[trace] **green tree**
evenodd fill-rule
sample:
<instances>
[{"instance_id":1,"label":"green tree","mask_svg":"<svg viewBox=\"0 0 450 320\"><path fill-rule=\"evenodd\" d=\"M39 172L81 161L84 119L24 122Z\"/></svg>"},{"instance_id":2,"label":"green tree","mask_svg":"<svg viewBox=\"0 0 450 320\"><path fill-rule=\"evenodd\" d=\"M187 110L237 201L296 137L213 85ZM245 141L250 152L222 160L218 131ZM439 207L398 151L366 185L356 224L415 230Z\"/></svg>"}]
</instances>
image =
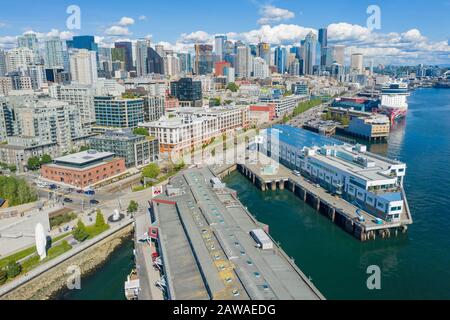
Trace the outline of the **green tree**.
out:
<instances>
[{"instance_id":1,"label":"green tree","mask_svg":"<svg viewBox=\"0 0 450 320\"><path fill-rule=\"evenodd\" d=\"M24 179L11 176L13 177L0 176L0 197L8 200L10 206L14 206L32 202L37 200L37 196L35 190L29 186L29 185Z\"/></svg>"},{"instance_id":2,"label":"green tree","mask_svg":"<svg viewBox=\"0 0 450 320\"><path fill-rule=\"evenodd\" d=\"M143 128L135 128L133 131L134 134L136 135L149 136L149 133L147 129Z\"/></svg>"},{"instance_id":3,"label":"green tree","mask_svg":"<svg viewBox=\"0 0 450 320\"><path fill-rule=\"evenodd\" d=\"M127 212L130 213L134 213L138 211L138 203L136 201L132 200L131 200L128 207Z\"/></svg>"},{"instance_id":4,"label":"green tree","mask_svg":"<svg viewBox=\"0 0 450 320\"><path fill-rule=\"evenodd\" d=\"M80 220L78 220L77 226L73 232L73 236L77 241L82 242L88 238L89 236L89 234L84 223Z\"/></svg>"},{"instance_id":5,"label":"green tree","mask_svg":"<svg viewBox=\"0 0 450 320\"><path fill-rule=\"evenodd\" d=\"M106 222L102 213L101 210L97 210L96 217L95 226L98 227L102 227L106 225Z\"/></svg>"},{"instance_id":6,"label":"green tree","mask_svg":"<svg viewBox=\"0 0 450 320\"><path fill-rule=\"evenodd\" d=\"M79 152L87 151L91 149L90 148L89 146L81 146L79 150Z\"/></svg>"},{"instance_id":7,"label":"green tree","mask_svg":"<svg viewBox=\"0 0 450 320\"><path fill-rule=\"evenodd\" d=\"M46 154L44 154L41 159L40 162L41 166L43 164L47 164L52 162L53 161L50 155Z\"/></svg>"},{"instance_id":8,"label":"green tree","mask_svg":"<svg viewBox=\"0 0 450 320\"><path fill-rule=\"evenodd\" d=\"M14 261L10 261L7 267L7 275L9 279L12 279L18 276L22 271L22 266L18 263Z\"/></svg>"},{"instance_id":9,"label":"green tree","mask_svg":"<svg viewBox=\"0 0 450 320\"><path fill-rule=\"evenodd\" d=\"M0 269L0 285L4 284L6 282L7 278L7 271L3 269Z\"/></svg>"},{"instance_id":10,"label":"green tree","mask_svg":"<svg viewBox=\"0 0 450 320\"><path fill-rule=\"evenodd\" d=\"M38 170L40 167L40 161L39 157L31 157L28 159L27 166L29 170Z\"/></svg>"},{"instance_id":11,"label":"green tree","mask_svg":"<svg viewBox=\"0 0 450 320\"><path fill-rule=\"evenodd\" d=\"M350 124L350 119L348 117L344 116L343 118L342 116L341 123L342 125L347 126Z\"/></svg>"},{"instance_id":12,"label":"green tree","mask_svg":"<svg viewBox=\"0 0 450 320\"><path fill-rule=\"evenodd\" d=\"M233 92L237 92L239 88L239 87L236 83L232 82L228 84L226 89L231 91Z\"/></svg>"},{"instance_id":13,"label":"green tree","mask_svg":"<svg viewBox=\"0 0 450 320\"><path fill-rule=\"evenodd\" d=\"M143 177L151 179L156 179L160 173L160 169L158 165L155 163L151 163L142 170L142 173Z\"/></svg>"}]
</instances>

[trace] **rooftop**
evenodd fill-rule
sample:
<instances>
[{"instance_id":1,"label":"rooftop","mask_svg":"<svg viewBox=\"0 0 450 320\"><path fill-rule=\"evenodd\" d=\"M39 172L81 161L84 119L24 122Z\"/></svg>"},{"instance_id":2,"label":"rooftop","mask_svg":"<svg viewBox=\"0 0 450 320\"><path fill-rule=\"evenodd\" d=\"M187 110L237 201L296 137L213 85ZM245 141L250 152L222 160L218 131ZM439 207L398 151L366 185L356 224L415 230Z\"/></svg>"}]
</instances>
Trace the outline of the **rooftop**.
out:
<instances>
[{"instance_id":1,"label":"rooftop","mask_svg":"<svg viewBox=\"0 0 450 320\"><path fill-rule=\"evenodd\" d=\"M301 129L286 125L276 125L272 128L267 129L267 134L269 135L273 132L279 134L279 139L283 142L293 146L302 147L308 147L330 145L342 145L343 142L335 139L326 137L307 130Z\"/></svg>"},{"instance_id":2,"label":"rooftop","mask_svg":"<svg viewBox=\"0 0 450 320\"><path fill-rule=\"evenodd\" d=\"M172 196L162 195L154 199L155 215L160 228L160 241L171 298L176 299L196 297L202 299L272 300L276 299L291 300L308 300L323 299L323 297L307 278L276 244L273 249L264 250L257 248L257 244L250 234L252 230L263 228L237 199L234 191L227 188L213 188L210 180L216 176L207 168L187 170L170 180L171 186L181 191Z\"/></svg>"},{"instance_id":3,"label":"rooftop","mask_svg":"<svg viewBox=\"0 0 450 320\"><path fill-rule=\"evenodd\" d=\"M110 152L100 152L93 150L89 150L87 151L81 152L65 156L55 159L55 163L59 163L60 164L62 163L76 165L85 165L95 161L100 161L115 156L115 154Z\"/></svg>"}]
</instances>

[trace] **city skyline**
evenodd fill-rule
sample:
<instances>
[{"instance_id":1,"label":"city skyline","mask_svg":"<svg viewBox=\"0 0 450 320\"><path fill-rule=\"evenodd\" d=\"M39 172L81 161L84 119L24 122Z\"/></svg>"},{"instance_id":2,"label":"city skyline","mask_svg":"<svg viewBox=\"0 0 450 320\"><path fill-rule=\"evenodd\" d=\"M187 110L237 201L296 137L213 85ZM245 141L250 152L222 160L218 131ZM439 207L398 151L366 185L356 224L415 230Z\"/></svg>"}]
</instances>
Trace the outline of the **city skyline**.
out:
<instances>
[{"instance_id":1,"label":"city skyline","mask_svg":"<svg viewBox=\"0 0 450 320\"><path fill-rule=\"evenodd\" d=\"M427 16L416 18L427 3L423 1L406 6L406 1L398 1L394 4L383 1L378 2L381 12L381 29L372 31L366 26L368 1L349 1L338 5L327 1L320 4L298 3L286 1L258 2L254 1L228 2L229 12L225 10L219 4L200 1L193 7L175 0L172 5L178 10L168 10L167 5L159 3L132 5L117 4L107 7L82 1L77 3L81 10L81 29L69 31L66 27L68 1L62 1L58 4L44 2L39 4L39 8L25 12L18 11L10 1L4 1L0 15L0 48L9 49L17 45L17 36L32 31L42 40L57 35L64 40L71 39L73 35L94 34L99 45L112 47L114 42L126 40L135 40L147 37L152 39L152 44L163 44L166 48L181 51L192 50L195 43L214 44L214 35L225 34L232 40L240 40L247 43L268 42L272 45L296 45L311 31L317 33L319 28L328 27L329 44L342 44L347 46L347 60L352 53L362 53L377 64L448 64L450 60L450 50L445 17L446 8L450 10L450 3L446 1L437 2L433 7L433 20ZM236 13L249 18L243 19L235 19ZM444 26L434 23L440 16ZM219 19L210 12L221 12ZM104 13L99 16L93 14L99 10ZM31 8L35 7L31 2L25 1ZM40 7L43 15L37 14ZM397 14L400 8L405 13Z\"/></svg>"}]
</instances>

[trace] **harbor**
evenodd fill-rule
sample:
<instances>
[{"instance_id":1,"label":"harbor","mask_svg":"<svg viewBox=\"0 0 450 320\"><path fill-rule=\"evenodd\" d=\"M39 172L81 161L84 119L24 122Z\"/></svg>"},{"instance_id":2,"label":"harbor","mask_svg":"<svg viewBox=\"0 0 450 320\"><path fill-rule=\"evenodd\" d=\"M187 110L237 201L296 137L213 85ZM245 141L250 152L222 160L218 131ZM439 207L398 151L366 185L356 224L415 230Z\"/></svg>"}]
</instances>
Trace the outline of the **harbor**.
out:
<instances>
[{"instance_id":1,"label":"harbor","mask_svg":"<svg viewBox=\"0 0 450 320\"><path fill-rule=\"evenodd\" d=\"M398 235L400 233L406 233L408 225L412 224L412 219L408 209L404 211L400 222L385 222L381 224L377 223L376 217L362 210L339 197L332 195L321 187L302 177L294 175L291 170L280 164L275 163L270 159L260 153L259 155L261 162L252 164L239 164L236 166L232 166L221 172L216 172L219 176L223 178L230 174L235 169L250 180L251 182L263 191L289 190L303 201L307 203L319 213L327 217L334 223L339 226L359 240L363 241L370 240L374 240L378 237L383 238L387 238ZM271 174L263 173L264 169L267 169L267 163L271 163L272 166L277 166L276 174Z\"/></svg>"},{"instance_id":2,"label":"harbor","mask_svg":"<svg viewBox=\"0 0 450 320\"><path fill-rule=\"evenodd\" d=\"M172 179L166 189L164 194L152 199L151 204L152 223L149 232L157 247L161 274L160 287L163 291L166 299L185 300L193 299L200 300L271 300L275 299L290 300L321 300L325 298L308 278L273 240L269 234L270 227L259 223L240 203L234 191L225 187L208 167L189 169Z\"/></svg>"}]
</instances>

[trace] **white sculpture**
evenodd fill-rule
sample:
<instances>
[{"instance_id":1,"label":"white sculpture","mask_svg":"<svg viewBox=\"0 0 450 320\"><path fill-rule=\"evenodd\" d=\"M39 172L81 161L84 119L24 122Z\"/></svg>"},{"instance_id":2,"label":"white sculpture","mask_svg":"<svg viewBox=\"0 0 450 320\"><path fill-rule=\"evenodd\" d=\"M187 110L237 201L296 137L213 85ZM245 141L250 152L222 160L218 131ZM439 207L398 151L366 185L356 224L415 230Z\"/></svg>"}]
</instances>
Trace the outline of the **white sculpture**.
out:
<instances>
[{"instance_id":1,"label":"white sculpture","mask_svg":"<svg viewBox=\"0 0 450 320\"><path fill-rule=\"evenodd\" d=\"M116 209L115 211L114 209L113 221L119 221L121 217L120 216L120 211Z\"/></svg>"},{"instance_id":2,"label":"white sculpture","mask_svg":"<svg viewBox=\"0 0 450 320\"><path fill-rule=\"evenodd\" d=\"M47 238L46 233L42 224L38 223L35 228L35 239L37 252L40 257L41 261L47 257L46 247L47 245Z\"/></svg>"}]
</instances>

